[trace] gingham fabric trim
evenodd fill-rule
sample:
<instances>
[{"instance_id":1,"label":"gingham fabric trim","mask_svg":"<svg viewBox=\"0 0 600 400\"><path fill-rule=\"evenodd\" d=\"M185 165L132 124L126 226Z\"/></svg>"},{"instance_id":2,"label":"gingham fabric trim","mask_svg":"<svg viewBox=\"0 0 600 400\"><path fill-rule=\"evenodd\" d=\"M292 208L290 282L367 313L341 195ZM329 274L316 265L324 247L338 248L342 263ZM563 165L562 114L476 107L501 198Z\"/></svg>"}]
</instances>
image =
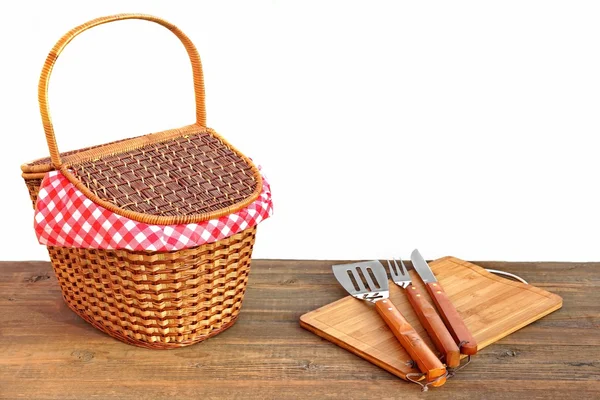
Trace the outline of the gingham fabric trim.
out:
<instances>
[{"instance_id":1,"label":"gingham fabric trim","mask_svg":"<svg viewBox=\"0 0 600 400\"><path fill-rule=\"evenodd\" d=\"M115 213L93 202L82 193L58 171L51 171L44 177L39 191L34 218L34 227L40 244L52 246L101 249L118 249L160 251L180 250L218 241L254 226L272 215L273 210L270 187L263 174L263 189L258 199L240 211L219 218L198 223L171 225L152 225L135 221Z\"/></svg>"}]
</instances>

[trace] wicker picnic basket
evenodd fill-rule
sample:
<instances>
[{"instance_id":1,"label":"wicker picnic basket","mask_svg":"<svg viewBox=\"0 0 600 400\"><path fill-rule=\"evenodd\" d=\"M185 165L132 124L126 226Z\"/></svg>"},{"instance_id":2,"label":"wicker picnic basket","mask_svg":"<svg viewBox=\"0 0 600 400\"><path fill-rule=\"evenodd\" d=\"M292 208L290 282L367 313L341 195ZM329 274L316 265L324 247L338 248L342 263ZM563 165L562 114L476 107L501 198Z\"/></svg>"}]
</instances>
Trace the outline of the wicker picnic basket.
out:
<instances>
[{"instance_id":1,"label":"wicker picnic basket","mask_svg":"<svg viewBox=\"0 0 600 400\"><path fill-rule=\"evenodd\" d=\"M148 224L188 224L215 219L242 209L258 198L262 188L262 177L253 162L237 150L214 131L206 127L203 74L199 56L195 47L187 36L174 25L157 17L138 14L120 14L96 19L74 28L62 37L48 55L41 74L39 86L39 104L50 156L21 166L22 171L34 208L42 179L49 171L58 170L89 199L114 213ZM228 328L235 322L241 307L247 283L256 227L251 227L218 241L176 251L137 251L122 249L107 250L48 246L51 261L65 301L72 310L95 327L125 342L139 346L161 349L185 346L202 341ZM106 23L126 19L140 19L160 24L175 34L187 50L192 67L196 106L196 123L184 127L61 154L58 149L48 107L47 94L50 75L56 60L67 44L78 35L91 28Z\"/></svg>"}]
</instances>

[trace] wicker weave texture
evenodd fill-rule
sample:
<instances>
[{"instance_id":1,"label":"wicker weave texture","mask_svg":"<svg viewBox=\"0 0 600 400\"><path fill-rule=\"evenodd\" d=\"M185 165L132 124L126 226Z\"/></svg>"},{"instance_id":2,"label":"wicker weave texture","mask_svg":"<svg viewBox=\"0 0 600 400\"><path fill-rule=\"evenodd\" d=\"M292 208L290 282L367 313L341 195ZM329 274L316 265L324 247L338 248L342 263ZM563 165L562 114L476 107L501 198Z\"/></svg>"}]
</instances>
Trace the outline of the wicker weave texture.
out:
<instances>
[{"instance_id":1,"label":"wicker weave texture","mask_svg":"<svg viewBox=\"0 0 600 400\"><path fill-rule=\"evenodd\" d=\"M180 347L199 342L221 331L233 323L240 310L248 279L252 249L256 230L255 226L216 243L203 245L196 248L166 253L138 252L122 250L94 250L52 247L48 247L54 270L61 287L64 299L71 309L87 321L103 331L119 339L138 346L160 349Z\"/></svg>"},{"instance_id":2,"label":"wicker weave texture","mask_svg":"<svg viewBox=\"0 0 600 400\"><path fill-rule=\"evenodd\" d=\"M255 192L257 184L250 166L241 158L215 137L205 131L195 135L188 135L167 141L147 145L127 152L115 154L71 166L74 173L89 190L101 199L124 209L146 214L165 216L192 215L217 211L244 201Z\"/></svg>"},{"instance_id":3,"label":"wicker weave texture","mask_svg":"<svg viewBox=\"0 0 600 400\"><path fill-rule=\"evenodd\" d=\"M67 151L60 154L61 158L63 158L79 153L94 149L97 149L107 145L117 144L138 137L134 137L129 139L122 139L111 142L105 143L100 145L96 145L74 150ZM44 157L30 162L23 165L22 168L26 172L30 172L29 168L36 166L46 166L45 170L48 171L54 169L52 166L50 157Z\"/></svg>"},{"instance_id":4,"label":"wicker weave texture","mask_svg":"<svg viewBox=\"0 0 600 400\"><path fill-rule=\"evenodd\" d=\"M41 185L42 179L25 179L25 181L32 203L34 209L36 208L35 207L39 191Z\"/></svg>"}]
</instances>

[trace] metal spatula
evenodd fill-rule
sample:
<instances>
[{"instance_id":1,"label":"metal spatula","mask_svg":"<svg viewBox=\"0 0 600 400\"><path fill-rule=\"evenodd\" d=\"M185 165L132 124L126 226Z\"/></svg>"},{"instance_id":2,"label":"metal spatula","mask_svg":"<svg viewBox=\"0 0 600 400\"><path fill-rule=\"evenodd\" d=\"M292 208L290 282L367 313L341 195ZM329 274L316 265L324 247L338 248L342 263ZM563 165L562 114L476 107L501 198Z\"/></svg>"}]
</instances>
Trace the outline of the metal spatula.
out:
<instances>
[{"instance_id":1,"label":"metal spatula","mask_svg":"<svg viewBox=\"0 0 600 400\"><path fill-rule=\"evenodd\" d=\"M334 275L338 281L349 294L358 299L375 303L375 308L404 348L432 386L442 386L446 380L446 368L429 348L414 329L392 303L389 299L388 279L383 265L378 261L369 261L349 264L337 265L332 267Z\"/></svg>"}]
</instances>

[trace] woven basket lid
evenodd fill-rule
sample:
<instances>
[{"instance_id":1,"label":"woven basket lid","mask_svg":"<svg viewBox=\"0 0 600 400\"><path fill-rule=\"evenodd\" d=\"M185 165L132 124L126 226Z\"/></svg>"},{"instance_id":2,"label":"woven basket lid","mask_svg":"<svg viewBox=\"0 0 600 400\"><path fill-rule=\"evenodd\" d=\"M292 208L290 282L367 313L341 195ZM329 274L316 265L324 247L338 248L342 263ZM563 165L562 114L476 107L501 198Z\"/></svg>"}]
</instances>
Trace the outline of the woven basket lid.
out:
<instances>
[{"instance_id":1,"label":"woven basket lid","mask_svg":"<svg viewBox=\"0 0 600 400\"><path fill-rule=\"evenodd\" d=\"M259 172L252 162L213 130L206 127L203 74L199 56L195 47L186 35L173 25L157 17L138 14L122 14L96 19L72 29L58 41L47 57L40 79L39 92L40 109L51 158L38 160L22 166L23 173L41 173L53 169L58 170L91 200L116 213L138 221L153 224L177 224L198 222L216 218L238 211L257 199L262 189L262 180ZM75 37L86 30L98 25L124 19L141 19L151 21L166 27L180 39L187 51L192 65L196 105L196 123L185 127L146 135L80 150L61 154L58 149L48 106L47 95L50 75L55 62L66 45Z\"/></svg>"}]
</instances>

